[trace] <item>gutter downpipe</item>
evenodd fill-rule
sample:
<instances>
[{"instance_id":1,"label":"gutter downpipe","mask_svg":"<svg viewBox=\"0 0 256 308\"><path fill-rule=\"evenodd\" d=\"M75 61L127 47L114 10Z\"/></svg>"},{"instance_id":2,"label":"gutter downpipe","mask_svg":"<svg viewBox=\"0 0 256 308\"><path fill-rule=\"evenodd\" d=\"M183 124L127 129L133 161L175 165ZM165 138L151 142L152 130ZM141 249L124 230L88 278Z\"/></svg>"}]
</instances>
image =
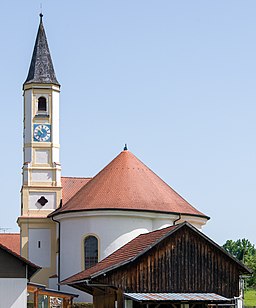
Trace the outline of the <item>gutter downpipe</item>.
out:
<instances>
[{"instance_id":1,"label":"gutter downpipe","mask_svg":"<svg viewBox=\"0 0 256 308\"><path fill-rule=\"evenodd\" d=\"M54 222L58 223L58 267L57 271L58 281L58 291L60 291L60 233L61 229L60 222L58 220L54 220L54 217L53 216L51 217Z\"/></svg>"},{"instance_id":2,"label":"gutter downpipe","mask_svg":"<svg viewBox=\"0 0 256 308\"><path fill-rule=\"evenodd\" d=\"M177 221L179 221L181 218L181 213L179 213L179 217L175 220L173 222L173 226L175 226Z\"/></svg>"},{"instance_id":3,"label":"gutter downpipe","mask_svg":"<svg viewBox=\"0 0 256 308\"><path fill-rule=\"evenodd\" d=\"M25 273L26 271L25 276L26 274L26 280L29 281L28 276L28 265L26 263Z\"/></svg>"}]
</instances>

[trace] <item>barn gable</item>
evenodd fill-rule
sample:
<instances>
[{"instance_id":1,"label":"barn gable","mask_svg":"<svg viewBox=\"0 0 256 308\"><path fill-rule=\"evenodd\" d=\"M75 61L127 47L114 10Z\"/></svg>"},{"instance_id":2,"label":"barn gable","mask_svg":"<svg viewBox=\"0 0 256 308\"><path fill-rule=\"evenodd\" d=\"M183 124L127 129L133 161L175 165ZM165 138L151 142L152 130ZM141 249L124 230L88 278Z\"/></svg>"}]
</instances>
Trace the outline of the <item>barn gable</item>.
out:
<instances>
[{"instance_id":1,"label":"barn gable","mask_svg":"<svg viewBox=\"0 0 256 308\"><path fill-rule=\"evenodd\" d=\"M228 254L219 246L188 223L183 224L144 234L133 240L92 268L78 274L63 282L92 294L98 294L99 288L113 287L127 293L143 293L147 292L160 293L164 292L173 293L215 293L230 298L235 296L239 296L239 276L242 274L248 274L249 270L242 264Z\"/></svg>"},{"instance_id":2,"label":"barn gable","mask_svg":"<svg viewBox=\"0 0 256 308\"><path fill-rule=\"evenodd\" d=\"M244 268L227 255L221 250L192 229L185 225L166 237L145 253L132 262L93 279L108 285L113 285L128 292L135 292L140 293L147 292L151 292L194 293L202 292L209 293L216 293L229 298L234 296L239 296L239 274L245 272Z\"/></svg>"}]
</instances>

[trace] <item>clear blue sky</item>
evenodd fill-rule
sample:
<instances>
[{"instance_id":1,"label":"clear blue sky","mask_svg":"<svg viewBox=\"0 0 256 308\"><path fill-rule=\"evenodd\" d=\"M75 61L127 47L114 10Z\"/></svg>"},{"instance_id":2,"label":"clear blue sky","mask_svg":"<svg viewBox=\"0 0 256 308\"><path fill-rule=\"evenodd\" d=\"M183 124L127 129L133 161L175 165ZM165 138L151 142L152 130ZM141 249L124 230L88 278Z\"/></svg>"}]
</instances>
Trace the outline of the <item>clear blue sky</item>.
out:
<instances>
[{"instance_id":1,"label":"clear blue sky","mask_svg":"<svg viewBox=\"0 0 256 308\"><path fill-rule=\"evenodd\" d=\"M0 227L10 228L12 232L17 231L16 219L20 212L20 198L22 155L22 85L27 75L39 22L40 2L43 7L44 23L57 77L61 85L61 160L64 176L93 176L120 152L126 142L131 151L193 205L212 218L203 231L221 245L228 239L248 238L251 242L256 243L255 223L256 217L256 72L256 1L217 0L213 1L199 0L174 1L170 0L153 1L149 0L109 1L12 0L2 2L0 11L1 123L1 176L0 180L1 194Z\"/></svg>"}]
</instances>

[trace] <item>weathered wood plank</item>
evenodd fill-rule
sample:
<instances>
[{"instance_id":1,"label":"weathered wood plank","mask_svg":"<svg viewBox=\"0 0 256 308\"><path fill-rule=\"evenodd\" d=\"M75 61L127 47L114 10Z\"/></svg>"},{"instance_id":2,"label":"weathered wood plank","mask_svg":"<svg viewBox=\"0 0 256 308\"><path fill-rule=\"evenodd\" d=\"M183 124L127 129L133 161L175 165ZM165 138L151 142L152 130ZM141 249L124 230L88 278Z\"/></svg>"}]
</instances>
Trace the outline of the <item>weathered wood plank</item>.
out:
<instances>
[{"instance_id":1,"label":"weathered wood plank","mask_svg":"<svg viewBox=\"0 0 256 308\"><path fill-rule=\"evenodd\" d=\"M135 263L126 265L110 273L106 277L102 276L100 279L102 282L107 281L116 286L121 287L124 291L135 292L205 292L216 293L228 297L238 296L238 288L239 272L237 264L208 241L189 229L183 230L176 232L174 236L167 238L138 259Z\"/></svg>"}]
</instances>

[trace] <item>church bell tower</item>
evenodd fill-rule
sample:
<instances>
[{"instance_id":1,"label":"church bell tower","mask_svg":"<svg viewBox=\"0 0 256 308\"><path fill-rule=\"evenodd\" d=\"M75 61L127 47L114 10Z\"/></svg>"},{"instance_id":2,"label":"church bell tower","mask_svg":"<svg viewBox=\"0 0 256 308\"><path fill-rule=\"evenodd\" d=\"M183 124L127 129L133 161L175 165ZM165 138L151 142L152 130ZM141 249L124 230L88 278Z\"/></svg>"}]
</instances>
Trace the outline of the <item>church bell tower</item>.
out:
<instances>
[{"instance_id":1,"label":"church bell tower","mask_svg":"<svg viewBox=\"0 0 256 308\"><path fill-rule=\"evenodd\" d=\"M21 215L18 219L18 223L21 231L21 254L32 262L42 267L42 270L33 278L38 282L48 285L48 278L56 273L56 255L57 251L56 230L56 223L49 218L47 216L59 206L61 201L61 167L59 157L60 146L59 143L59 101L60 85L56 78L52 61L42 20L43 15L40 13L40 22L28 75L23 87L24 105L23 134L23 159L22 178L21 201Z\"/></svg>"}]
</instances>

